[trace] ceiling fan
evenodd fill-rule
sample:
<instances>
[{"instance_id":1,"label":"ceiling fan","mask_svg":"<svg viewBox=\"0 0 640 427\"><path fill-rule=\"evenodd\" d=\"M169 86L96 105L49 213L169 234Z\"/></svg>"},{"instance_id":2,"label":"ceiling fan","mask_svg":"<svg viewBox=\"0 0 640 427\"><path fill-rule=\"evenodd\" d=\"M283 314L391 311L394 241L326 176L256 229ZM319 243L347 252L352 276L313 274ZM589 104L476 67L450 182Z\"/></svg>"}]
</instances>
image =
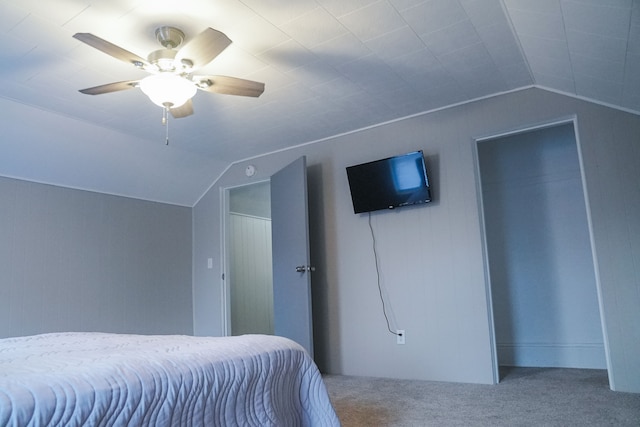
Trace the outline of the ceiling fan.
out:
<instances>
[{"instance_id":1,"label":"ceiling fan","mask_svg":"<svg viewBox=\"0 0 640 427\"><path fill-rule=\"evenodd\" d=\"M222 32L208 28L183 45L185 34L179 29L168 25L155 29L156 38L163 48L152 52L145 59L118 46L89 33L76 33L73 37L117 59L131 64L152 74L140 80L123 81L111 83L80 90L84 94L96 95L125 90L138 87L156 104L164 108L165 116L168 110L174 118L186 117L194 113L191 99L199 89L208 92L241 96L258 97L264 92L264 83L226 76L206 75L193 75L194 71L212 61L231 44L231 40Z\"/></svg>"}]
</instances>

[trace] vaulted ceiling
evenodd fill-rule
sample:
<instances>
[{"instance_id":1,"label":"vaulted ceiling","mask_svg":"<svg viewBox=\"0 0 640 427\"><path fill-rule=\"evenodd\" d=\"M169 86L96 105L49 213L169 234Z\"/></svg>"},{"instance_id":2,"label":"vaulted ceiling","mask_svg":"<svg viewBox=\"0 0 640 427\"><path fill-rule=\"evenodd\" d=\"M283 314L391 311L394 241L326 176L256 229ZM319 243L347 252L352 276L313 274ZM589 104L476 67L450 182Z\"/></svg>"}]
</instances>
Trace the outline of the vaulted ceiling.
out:
<instances>
[{"instance_id":1,"label":"vaulted ceiling","mask_svg":"<svg viewBox=\"0 0 640 427\"><path fill-rule=\"evenodd\" d=\"M640 0L151 0L0 0L0 31L4 32L0 60L0 123L3 128L0 175L158 201L191 206L230 163L302 143L319 140L372 125L474 99L531 86L537 86L640 113ZM209 26L224 33L234 42L198 73L233 76L266 83L265 92L258 98L198 92L193 101L195 114L179 119L169 118L169 146L164 145L167 128L161 124L162 110L137 89L91 96L77 90L107 83L142 79L147 73L72 38L75 33L90 33L145 58L159 47L154 29L168 25L181 28L187 42Z\"/></svg>"}]
</instances>

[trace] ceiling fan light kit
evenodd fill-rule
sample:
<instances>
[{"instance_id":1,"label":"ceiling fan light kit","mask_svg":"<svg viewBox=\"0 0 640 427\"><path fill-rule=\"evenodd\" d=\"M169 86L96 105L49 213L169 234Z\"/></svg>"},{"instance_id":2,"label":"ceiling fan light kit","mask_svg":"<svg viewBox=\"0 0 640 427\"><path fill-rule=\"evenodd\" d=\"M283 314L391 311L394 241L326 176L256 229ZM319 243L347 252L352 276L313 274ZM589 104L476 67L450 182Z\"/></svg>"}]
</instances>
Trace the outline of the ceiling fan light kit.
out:
<instances>
[{"instance_id":1,"label":"ceiling fan light kit","mask_svg":"<svg viewBox=\"0 0 640 427\"><path fill-rule=\"evenodd\" d=\"M164 47L150 53L146 59L89 33L76 33L73 37L115 58L151 73L151 75L139 81L116 82L80 90L84 94L97 95L140 87L143 93L149 97L152 102L164 108L163 122L166 122L166 113L169 112L175 118L187 117L193 113L192 97L200 90L208 92L240 96L259 97L264 91L264 83L225 76L193 76L192 72L212 61L231 44L231 40L223 33L211 28L206 29L184 44L185 34L179 28L164 26L155 30L156 39Z\"/></svg>"},{"instance_id":2,"label":"ceiling fan light kit","mask_svg":"<svg viewBox=\"0 0 640 427\"><path fill-rule=\"evenodd\" d=\"M197 93L197 86L191 81L177 75L169 73L162 73L146 77L140 81L140 88L144 94L148 96L152 102L161 107L168 108L179 107L183 105Z\"/></svg>"}]
</instances>

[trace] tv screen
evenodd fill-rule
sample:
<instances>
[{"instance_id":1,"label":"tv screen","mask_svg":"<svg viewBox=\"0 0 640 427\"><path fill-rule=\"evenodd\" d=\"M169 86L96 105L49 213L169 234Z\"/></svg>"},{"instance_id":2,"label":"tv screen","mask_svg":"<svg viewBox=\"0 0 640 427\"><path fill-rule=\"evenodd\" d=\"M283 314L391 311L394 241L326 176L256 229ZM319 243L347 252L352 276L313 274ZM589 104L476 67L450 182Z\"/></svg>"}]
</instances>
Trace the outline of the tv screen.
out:
<instances>
[{"instance_id":1,"label":"tv screen","mask_svg":"<svg viewBox=\"0 0 640 427\"><path fill-rule=\"evenodd\" d=\"M428 176L422 151L417 151L406 154L347 167L346 170L355 214L430 202L431 194Z\"/></svg>"}]
</instances>

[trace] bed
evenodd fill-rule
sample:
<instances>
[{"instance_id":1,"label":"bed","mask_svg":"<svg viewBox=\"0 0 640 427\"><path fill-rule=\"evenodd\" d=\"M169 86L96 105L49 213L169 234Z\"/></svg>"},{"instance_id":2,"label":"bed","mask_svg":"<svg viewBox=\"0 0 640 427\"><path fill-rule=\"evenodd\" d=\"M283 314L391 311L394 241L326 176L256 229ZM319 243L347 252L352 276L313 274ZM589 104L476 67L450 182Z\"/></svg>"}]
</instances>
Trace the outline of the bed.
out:
<instances>
[{"instance_id":1,"label":"bed","mask_svg":"<svg viewBox=\"0 0 640 427\"><path fill-rule=\"evenodd\" d=\"M69 332L0 339L0 426L317 426L340 426L317 367L302 347L287 338L263 335L247 335L236 337L204 337Z\"/></svg>"}]
</instances>

